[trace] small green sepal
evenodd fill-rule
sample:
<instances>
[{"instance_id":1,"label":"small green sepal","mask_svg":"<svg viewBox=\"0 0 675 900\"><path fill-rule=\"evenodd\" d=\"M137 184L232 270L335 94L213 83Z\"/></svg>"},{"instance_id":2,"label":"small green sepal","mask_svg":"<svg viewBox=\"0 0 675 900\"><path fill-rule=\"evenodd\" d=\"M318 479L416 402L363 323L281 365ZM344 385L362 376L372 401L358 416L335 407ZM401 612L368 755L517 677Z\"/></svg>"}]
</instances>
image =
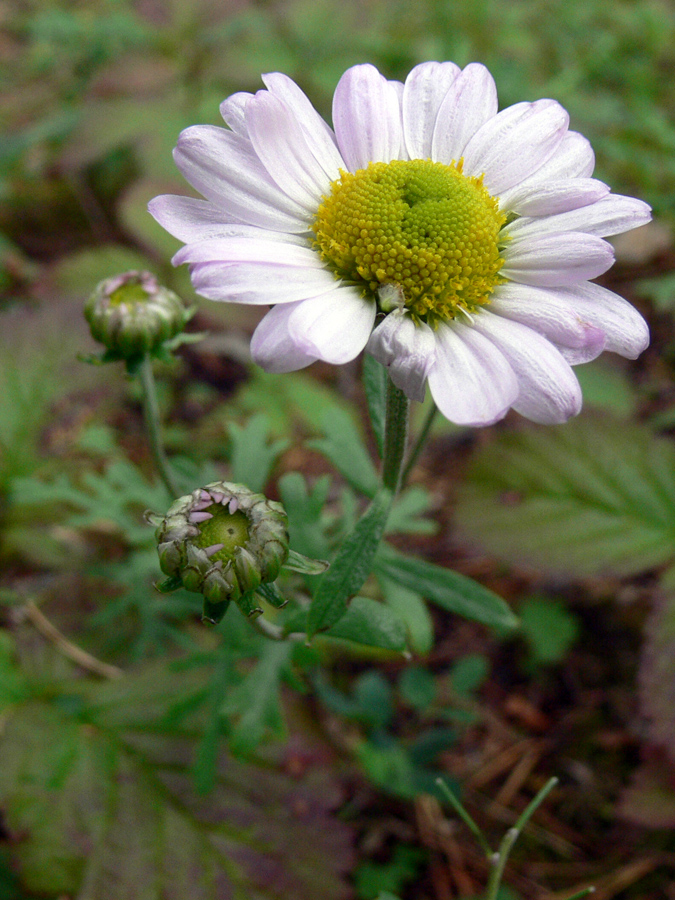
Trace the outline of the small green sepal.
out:
<instances>
[{"instance_id":1,"label":"small green sepal","mask_svg":"<svg viewBox=\"0 0 675 900\"><path fill-rule=\"evenodd\" d=\"M326 561L310 558L291 549L288 554L288 557L284 565L285 569L306 575L321 575L330 567L330 563Z\"/></svg>"}]
</instances>

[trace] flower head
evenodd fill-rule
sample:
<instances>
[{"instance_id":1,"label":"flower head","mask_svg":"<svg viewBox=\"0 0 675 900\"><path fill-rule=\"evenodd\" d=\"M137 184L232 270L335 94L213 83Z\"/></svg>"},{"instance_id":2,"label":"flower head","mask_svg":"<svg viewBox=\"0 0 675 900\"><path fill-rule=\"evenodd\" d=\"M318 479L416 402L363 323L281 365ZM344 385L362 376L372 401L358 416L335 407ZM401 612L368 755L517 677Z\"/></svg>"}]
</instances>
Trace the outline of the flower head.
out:
<instances>
[{"instance_id":1,"label":"flower head","mask_svg":"<svg viewBox=\"0 0 675 900\"><path fill-rule=\"evenodd\" d=\"M339 365L353 359L365 348L389 369L392 380L413 399L422 399L427 381L436 404L449 420L468 425L485 425L500 419L511 407L537 422L560 423L580 411L582 391L570 366L595 359L605 348L633 359L648 345L647 325L631 304L590 281L611 267L614 250L604 239L648 222L650 208L640 200L611 194L607 186L591 177L595 159L587 139L568 129L568 113L554 100L519 103L498 112L496 86L485 66L429 62L414 67L403 84L386 80L372 65L354 66L340 78L333 100L333 130L322 120L298 85L278 72L263 77L267 90L231 95L220 107L228 128L194 126L181 133L174 157L185 177L206 199L165 195L152 200L149 210L164 227L186 243L173 262L189 264L195 290L209 299L271 306L251 340L254 360L270 372L293 371L320 359Z\"/></svg>"},{"instance_id":2,"label":"flower head","mask_svg":"<svg viewBox=\"0 0 675 900\"><path fill-rule=\"evenodd\" d=\"M149 519L155 523L160 567L169 578L162 586L161 590L172 590L180 586L204 595L204 617L212 621L222 618L231 600L236 601L247 615L255 616L263 612L252 594L263 585L274 582L289 555L286 513L280 504L250 490L244 486L227 482L215 482L177 499L163 517L149 514Z\"/></svg>"},{"instance_id":3,"label":"flower head","mask_svg":"<svg viewBox=\"0 0 675 900\"><path fill-rule=\"evenodd\" d=\"M94 338L106 347L105 361L123 359L132 365L146 354L161 354L163 347L181 333L194 311L185 307L181 299L172 291L160 285L155 276L148 272L140 271L131 271L107 279L99 283L85 305L84 314Z\"/></svg>"}]
</instances>

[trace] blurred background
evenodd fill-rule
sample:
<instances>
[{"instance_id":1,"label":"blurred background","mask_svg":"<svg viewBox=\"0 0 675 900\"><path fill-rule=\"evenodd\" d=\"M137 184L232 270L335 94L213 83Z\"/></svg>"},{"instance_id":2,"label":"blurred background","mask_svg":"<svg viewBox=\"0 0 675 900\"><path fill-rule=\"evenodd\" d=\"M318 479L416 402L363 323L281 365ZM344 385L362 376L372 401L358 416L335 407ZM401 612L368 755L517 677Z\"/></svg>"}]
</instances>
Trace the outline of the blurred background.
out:
<instances>
[{"instance_id":1,"label":"blurred background","mask_svg":"<svg viewBox=\"0 0 675 900\"><path fill-rule=\"evenodd\" d=\"M442 900L479 895L486 865L432 787L435 773L451 779L491 836L500 834L549 774L561 774L562 786L510 868L502 900L557 900L594 881L599 900L675 900L675 722L673 717L675 476L675 334L675 4L667 0L194 0L0 0L0 675L0 742L7 722L2 704L42 695L59 701L38 720L24 715L0 757L0 900L129 900L133 898L372 899L386 889L407 900ZM524 631L514 640L424 609L418 596L398 596L418 662L330 657L331 682L313 680L307 704L279 699L280 683L292 680L286 658L268 656L235 621L228 624L225 656L197 623L193 597L159 600L152 591L157 559L139 520L143 507L167 503L151 476L136 385L114 369L86 366L76 356L95 350L80 313L97 281L128 269L149 269L199 310L193 327L209 336L182 352L178 367L159 369L169 451L236 468L242 428L258 429L271 496L281 474L299 468L312 483L331 469L303 439L321 432L326 411L362 410L358 367L315 366L302 375L265 378L247 364L248 339L261 311L200 301L170 259L180 245L149 217L146 202L159 193L192 193L173 164L172 151L180 130L195 123L221 124L218 105L231 92L261 89L260 73L279 70L294 78L328 119L333 89L347 66L371 61L389 78L403 79L414 64L433 59L487 64L498 85L500 106L549 96L561 102L596 151L596 177L653 205L655 222L615 241L618 263L602 282L634 302L651 322L653 344L637 363L605 358L578 370L587 404L580 421L560 431L524 427L513 416L500 428L472 435L440 422L413 478L431 521L409 540L420 552L489 584L520 612ZM84 866L105 831L73 723L136 734L147 716L158 726L149 759L185 776L181 804L197 777L199 824L234 821L223 861L187 870L177 849L192 841L174 824L162 790L142 807L146 781L134 781L105 856L95 876ZM99 657L139 672L126 695L111 684L56 690L72 673L43 653L44 638L35 637L33 601L71 638ZM610 551L585 539L583 502L628 460L604 508L618 537ZM217 710L184 755L161 742L200 702ZM198 646L211 667L206 684L152 667ZM132 852L159 814L173 849L154 866ZM550 472L575 472L557 487L548 528L532 526L531 506L552 490ZM261 700L247 673L249 656L260 657L273 690ZM220 737L234 753L219 793L211 793ZM265 766L253 771L245 759L265 739ZM179 716L168 700L191 690ZM293 665L310 673L317 660L296 658ZM160 888L158 868L173 874ZM348 503L335 489L328 503Z\"/></svg>"}]
</instances>

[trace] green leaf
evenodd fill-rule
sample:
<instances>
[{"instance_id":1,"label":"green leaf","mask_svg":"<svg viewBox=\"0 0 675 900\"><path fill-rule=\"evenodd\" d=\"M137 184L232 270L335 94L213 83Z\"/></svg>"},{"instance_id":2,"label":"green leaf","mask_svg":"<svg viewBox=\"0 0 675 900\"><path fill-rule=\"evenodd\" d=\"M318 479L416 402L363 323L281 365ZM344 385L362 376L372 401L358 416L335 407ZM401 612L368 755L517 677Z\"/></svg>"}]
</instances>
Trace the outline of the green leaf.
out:
<instances>
[{"instance_id":1,"label":"green leaf","mask_svg":"<svg viewBox=\"0 0 675 900\"><path fill-rule=\"evenodd\" d=\"M461 530L493 554L509 560L531 564L547 571L585 575L609 572L619 575L632 575L667 562L675 552L675 450L672 443L656 437L642 426L603 417L585 416L558 429L528 428L516 434L504 434L474 457L465 486L460 492L456 519Z\"/></svg>"},{"instance_id":2,"label":"green leaf","mask_svg":"<svg viewBox=\"0 0 675 900\"><path fill-rule=\"evenodd\" d=\"M421 560L400 555L389 547L384 547L375 559L374 568L376 575L396 582L404 587L417 592L447 611L481 622L492 627L511 628L517 626L517 619L506 603L494 593L466 576Z\"/></svg>"},{"instance_id":3,"label":"green leaf","mask_svg":"<svg viewBox=\"0 0 675 900\"><path fill-rule=\"evenodd\" d=\"M0 801L22 888L41 896L76 896L82 900L125 900L130 897L203 900L222 900L226 897L265 900L292 897L301 900L345 900L351 894L342 876L351 863L351 830L330 814L339 790L316 761L327 751L296 747L310 767L301 781L284 771L284 748L270 750L264 759L241 760L218 753L214 788L207 796L195 793L191 772L197 746L204 731L204 711L188 701L209 683L203 668L159 664L131 671L116 682L102 683L80 677L54 682L38 669L44 654L31 660L31 670L37 669L30 696L15 703L3 720L1 740ZM280 663L275 659L269 666L276 672Z\"/></svg>"},{"instance_id":4,"label":"green leaf","mask_svg":"<svg viewBox=\"0 0 675 900\"><path fill-rule=\"evenodd\" d=\"M322 427L324 436L307 442L309 446L326 456L354 488L369 497L373 497L379 488L379 478L366 447L356 426L352 415L345 410L335 407L324 415Z\"/></svg>"},{"instance_id":5,"label":"green leaf","mask_svg":"<svg viewBox=\"0 0 675 900\"><path fill-rule=\"evenodd\" d=\"M386 409L387 375L385 367L381 364L369 353L365 353L363 357L363 381L368 407L371 425L380 458L383 458Z\"/></svg>"},{"instance_id":6,"label":"green leaf","mask_svg":"<svg viewBox=\"0 0 675 900\"><path fill-rule=\"evenodd\" d=\"M415 653L423 655L428 653L432 648L434 635L433 622L426 603L418 593L402 586L395 581L384 578L376 571L377 578L386 603L398 616L403 622L406 628L409 646Z\"/></svg>"},{"instance_id":7,"label":"green leaf","mask_svg":"<svg viewBox=\"0 0 675 900\"><path fill-rule=\"evenodd\" d=\"M406 489L396 496L387 525L386 533L401 533L434 534L438 529L437 523L431 519L419 518L430 509L430 493L424 488L416 485Z\"/></svg>"},{"instance_id":8,"label":"green leaf","mask_svg":"<svg viewBox=\"0 0 675 900\"><path fill-rule=\"evenodd\" d=\"M347 600L359 590L370 573L373 560L383 534L391 505L392 497L390 492L384 489L376 495L368 509L342 544L330 568L320 581L308 616L308 636L331 627L343 616L347 608Z\"/></svg>"},{"instance_id":9,"label":"green leaf","mask_svg":"<svg viewBox=\"0 0 675 900\"><path fill-rule=\"evenodd\" d=\"M243 427L233 422L228 426L232 444L230 452L231 480L235 483L243 484L255 491L263 491L276 461L288 446L288 440L280 439L270 442L270 427L266 415L253 415Z\"/></svg>"},{"instance_id":10,"label":"green leaf","mask_svg":"<svg viewBox=\"0 0 675 900\"><path fill-rule=\"evenodd\" d=\"M533 596L525 600L519 608L519 613L522 633L528 643L535 662L544 663L555 663L561 661L577 638L579 630L578 618L560 602L546 597Z\"/></svg>"},{"instance_id":11,"label":"green leaf","mask_svg":"<svg viewBox=\"0 0 675 900\"><path fill-rule=\"evenodd\" d=\"M343 616L326 632L327 636L343 639L388 650L405 651L405 628L399 617L383 604L369 598L357 596L352 600Z\"/></svg>"},{"instance_id":12,"label":"green leaf","mask_svg":"<svg viewBox=\"0 0 675 900\"><path fill-rule=\"evenodd\" d=\"M322 519L332 479L328 475L320 477L310 489L301 473L291 472L279 479L278 485L283 505L288 515L290 543L295 550L310 558L325 558L329 552L329 543L326 537Z\"/></svg>"},{"instance_id":13,"label":"green leaf","mask_svg":"<svg viewBox=\"0 0 675 900\"><path fill-rule=\"evenodd\" d=\"M256 665L236 688L232 689L221 707L221 715L237 714L238 719L230 738L230 747L237 755L248 755L258 746L265 736L283 737L285 733L285 726L281 709L279 692L282 675L289 666L293 647L291 642L269 642L264 648Z\"/></svg>"}]
</instances>

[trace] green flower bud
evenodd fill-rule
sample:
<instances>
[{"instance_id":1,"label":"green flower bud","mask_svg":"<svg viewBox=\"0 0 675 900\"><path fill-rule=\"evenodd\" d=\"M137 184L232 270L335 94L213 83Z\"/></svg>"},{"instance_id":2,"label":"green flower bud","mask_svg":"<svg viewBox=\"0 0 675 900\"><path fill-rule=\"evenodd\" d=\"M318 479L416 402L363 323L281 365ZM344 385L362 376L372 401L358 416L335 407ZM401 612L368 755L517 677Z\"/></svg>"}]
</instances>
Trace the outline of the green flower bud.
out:
<instances>
[{"instance_id":1,"label":"green flower bud","mask_svg":"<svg viewBox=\"0 0 675 900\"><path fill-rule=\"evenodd\" d=\"M84 314L94 338L107 348L106 359L137 359L156 351L166 342L181 333L193 311L186 309L181 299L172 291L160 285L155 276L148 272L132 271L101 281L85 305Z\"/></svg>"},{"instance_id":2,"label":"green flower bud","mask_svg":"<svg viewBox=\"0 0 675 900\"><path fill-rule=\"evenodd\" d=\"M221 619L231 600L237 602L246 615L253 616L262 612L252 593L262 585L274 581L289 556L287 518L283 506L243 486L226 482L215 482L177 499L159 522L156 533L160 566L172 589L180 585L190 591L202 593L204 597L204 618L214 621Z\"/></svg>"}]
</instances>

